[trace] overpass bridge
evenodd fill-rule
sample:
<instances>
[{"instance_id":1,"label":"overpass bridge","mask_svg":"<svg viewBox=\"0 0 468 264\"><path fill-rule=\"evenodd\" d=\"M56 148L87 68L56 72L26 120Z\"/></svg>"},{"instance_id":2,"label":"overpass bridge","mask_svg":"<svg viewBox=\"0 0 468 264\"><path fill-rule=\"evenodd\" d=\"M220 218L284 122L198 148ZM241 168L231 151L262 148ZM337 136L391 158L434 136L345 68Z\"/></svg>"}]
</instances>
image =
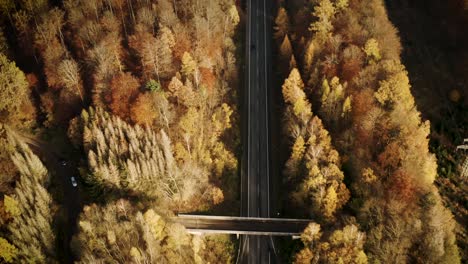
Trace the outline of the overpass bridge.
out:
<instances>
[{"instance_id":1,"label":"overpass bridge","mask_svg":"<svg viewBox=\"0 0 468 264\"><path fill-rule=\"evenodd\" d=\"M220 216L192 215L180 214L176 217L171 218L171 221L185 226L189 233L196 234L204 233L249 235L272 236L299 236L312 220L300 219L265 218L253 217L240 217Z\"/></svg>"}]
</instances>

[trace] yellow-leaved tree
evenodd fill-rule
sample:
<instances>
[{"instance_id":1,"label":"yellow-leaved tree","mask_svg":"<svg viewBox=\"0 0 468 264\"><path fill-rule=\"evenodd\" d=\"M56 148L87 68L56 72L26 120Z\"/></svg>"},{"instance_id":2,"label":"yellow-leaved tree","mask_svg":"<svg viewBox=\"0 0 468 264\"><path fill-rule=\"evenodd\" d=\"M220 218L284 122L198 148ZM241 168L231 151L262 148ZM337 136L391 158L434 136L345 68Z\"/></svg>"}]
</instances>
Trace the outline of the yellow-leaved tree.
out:
<instances>
[{"instance_id":1,"label":"yellow-leaved tree","mask_svg":"<svg viewBox=\"0 0 468 264\"><path fill-rule=\"evenodd\" d=\"M295 186L291 196L297 205L307 213L309 217L313 217L319 222L326 222L333 221L336 213L348 200L350 195L348 190L343 182L344 175L340 169L340 162L338 153L332 146L330 137L324 128L321 120L316 116L312 116L311 105L307 99L303 90L304 86L298 69L294 68L291 72L289 76L285 81L282 87L283 96L286 104L285 120L287 128L296 128L286 132L293 142L292 153L286 164L284 172L293 186Z\"/></svg>"}]
</instances>

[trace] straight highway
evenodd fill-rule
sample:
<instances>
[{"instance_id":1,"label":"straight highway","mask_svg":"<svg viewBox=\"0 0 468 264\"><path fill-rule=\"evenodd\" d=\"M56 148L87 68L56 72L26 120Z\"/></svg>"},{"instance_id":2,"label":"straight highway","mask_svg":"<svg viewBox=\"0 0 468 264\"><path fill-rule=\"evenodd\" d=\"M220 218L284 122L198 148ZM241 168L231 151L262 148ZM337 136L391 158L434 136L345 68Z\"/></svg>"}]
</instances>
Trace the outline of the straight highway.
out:
<instances>
[{"instance_id":1,"label":"straight highway","mask_svg":"<svg viewBox=\"0 0 468 264\"><path fill-rule=\"evenodd\" d=\"M241 174L241 216L248 217L270 217L270 170L269 143L270 138L269 127L269 94L268 90L270 74L271 48L270 44L271 36L271 2L267 0L247 0L246 52L246 83L244 95L244 120L243 143L244 147ZM239 263L270 263L273 247L271 238L246 235L241 237Z\"/></svg>"}]
</instances>

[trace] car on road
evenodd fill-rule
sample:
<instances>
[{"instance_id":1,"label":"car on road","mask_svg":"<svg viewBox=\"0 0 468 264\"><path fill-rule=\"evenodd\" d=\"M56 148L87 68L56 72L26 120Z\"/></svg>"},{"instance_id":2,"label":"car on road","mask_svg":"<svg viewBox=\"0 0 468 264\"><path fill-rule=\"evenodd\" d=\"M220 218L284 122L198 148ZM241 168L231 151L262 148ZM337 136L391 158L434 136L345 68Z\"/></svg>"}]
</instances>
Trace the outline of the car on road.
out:
<instances>
[{"instance_id":1,"label":"car on road","mask_svg":"<svg viewBox=\"0 0 468 264\"><path fill-rule=\"evenodd\" d=\"M77 182L74 176L71 177L71 182L73 187L77 187Z\"/></svg>"}]
</instances>

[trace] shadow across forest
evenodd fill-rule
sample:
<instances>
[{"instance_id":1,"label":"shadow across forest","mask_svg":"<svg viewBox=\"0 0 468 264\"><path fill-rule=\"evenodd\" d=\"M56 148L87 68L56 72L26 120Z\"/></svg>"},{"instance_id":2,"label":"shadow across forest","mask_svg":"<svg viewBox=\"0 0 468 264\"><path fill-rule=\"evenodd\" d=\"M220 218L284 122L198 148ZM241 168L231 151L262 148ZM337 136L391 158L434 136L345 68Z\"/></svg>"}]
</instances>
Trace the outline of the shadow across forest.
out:
<instances>
[{"instance_id":1,"label":"shadow across forest","mask_svg":"<svg viewBox=\"0 0 468 264\"><path fill-rule=\"evenodd\" d=\"M412 87L412 91L416 104L424 119L431 122L430 146L432 152L436 154L438 162L438 176L436 183L447 207L451 209L459 225L457 229L457 241L462 257L466 262L467 242L464 224L467 220L467 185L466 179L462 179L458 172L465 157L464 153L456 152L455 148L463 142L463 138L468 137L468 120L467 116L468 108L468 52L466 48L468 44L468 36L466 32L466 26L468 22L468 16L462 5L462 1L419 1L385 0L390 21L399 29L403 49L401 55L402 60L407 69Z\"/></svg>"}]
</instances>

